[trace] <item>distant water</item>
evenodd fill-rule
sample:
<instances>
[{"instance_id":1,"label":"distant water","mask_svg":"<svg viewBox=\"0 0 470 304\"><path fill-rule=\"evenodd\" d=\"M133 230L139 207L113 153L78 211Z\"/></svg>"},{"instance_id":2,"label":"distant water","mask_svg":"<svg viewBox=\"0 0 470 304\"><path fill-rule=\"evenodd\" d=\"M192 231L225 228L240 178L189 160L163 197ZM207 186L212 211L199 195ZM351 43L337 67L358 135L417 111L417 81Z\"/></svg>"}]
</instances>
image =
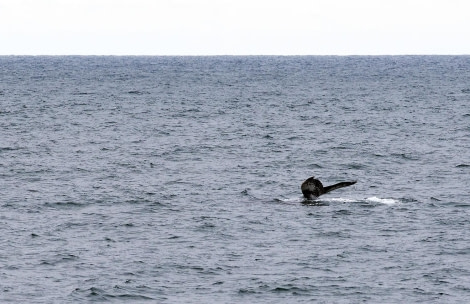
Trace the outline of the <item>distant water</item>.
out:
<instances>
[{"instance_id":1,"label":"distant water","mask_svg":"<svg viewBox=\"0 0 470 304\"><path fill-rule=\"evenodd\" d=\"M469 303L470 299L470 57L432 56L360 57L0 57L0 303L142 302L157 303L417 303ZM300 190L301 181L314 174L326 185L347 180L358 180L357 184L325 195L316 203L304 204Z\"/></svg>"}]
</instances>

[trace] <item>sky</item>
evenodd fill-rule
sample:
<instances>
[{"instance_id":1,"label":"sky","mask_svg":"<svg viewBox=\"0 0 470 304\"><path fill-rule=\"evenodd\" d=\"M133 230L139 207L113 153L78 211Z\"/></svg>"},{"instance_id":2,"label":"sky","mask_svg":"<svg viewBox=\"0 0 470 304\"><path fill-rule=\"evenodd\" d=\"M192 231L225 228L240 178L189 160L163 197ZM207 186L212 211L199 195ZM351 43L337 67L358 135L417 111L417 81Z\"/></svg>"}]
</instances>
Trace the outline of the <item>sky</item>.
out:
<instances>
[{"instance_id":1,"label":"sky","mask_svg":"<svg viewBox=\"0 0 470 304\"><path fill-rule=\"evenodd\" d=\"M339 55L470 54L470 1L466 0L0 0L0 55Z\"/></svg>"}]
</instances>

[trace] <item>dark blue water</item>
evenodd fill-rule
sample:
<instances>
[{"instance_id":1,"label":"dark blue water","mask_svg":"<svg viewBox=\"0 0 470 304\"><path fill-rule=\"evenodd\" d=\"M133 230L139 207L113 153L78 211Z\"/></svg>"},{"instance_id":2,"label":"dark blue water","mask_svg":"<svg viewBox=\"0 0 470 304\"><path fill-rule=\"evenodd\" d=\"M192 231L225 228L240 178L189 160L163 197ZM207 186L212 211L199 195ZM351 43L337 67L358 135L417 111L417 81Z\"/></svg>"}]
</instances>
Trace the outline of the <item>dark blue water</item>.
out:
<instances>
[{"instance_id":1,"label":"dark blue water","mask_svg":"<svg viewBox=\"0 0 470 304\"><path fill-rule=\"evenodd\" d=\"M470 56L399 56L395 57L0 57L0 301L4 303L130 302L171 303L359 303L462 303L470 301ZM357 184L322 196L318 202L304 204L299 185L313 174L326 185L346 180L358 180Z\"/></svg>"}]
</instances>

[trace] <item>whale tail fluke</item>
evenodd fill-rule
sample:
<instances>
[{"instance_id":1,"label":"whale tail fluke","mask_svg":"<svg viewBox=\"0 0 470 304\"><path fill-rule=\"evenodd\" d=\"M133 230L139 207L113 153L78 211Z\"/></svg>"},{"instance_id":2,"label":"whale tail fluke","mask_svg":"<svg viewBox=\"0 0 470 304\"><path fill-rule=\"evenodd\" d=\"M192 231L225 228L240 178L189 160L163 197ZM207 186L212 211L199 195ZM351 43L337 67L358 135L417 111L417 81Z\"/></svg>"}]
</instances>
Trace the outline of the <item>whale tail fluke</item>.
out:
<instances>
[{"instance_id":1,"label":"whale tail fluke","mask_svg":"<svg viewBox=\"0 0 470 304\"><path fill-rule=\"evenodd\" d=\"M354 185L357 181L342 182L332 185L325 187L322 184L319 180L312 176L303 182L301 186L301 190L305 198L312 200L318 198L319 196L327 193L337 189L349 186Z\"/></svg>"},{"instance_id":2,"label":"whale tail fluke","mask_svg":"<svg viewBox=\"0 0 470 304\"><path fill-rule=\"evenodd\" d=\"M333 185L327 186L323 188L323 193L327 193L337 189L353 185L358 181L352 181L350 182L341 182Z\"/></svg>"}]
</instances>

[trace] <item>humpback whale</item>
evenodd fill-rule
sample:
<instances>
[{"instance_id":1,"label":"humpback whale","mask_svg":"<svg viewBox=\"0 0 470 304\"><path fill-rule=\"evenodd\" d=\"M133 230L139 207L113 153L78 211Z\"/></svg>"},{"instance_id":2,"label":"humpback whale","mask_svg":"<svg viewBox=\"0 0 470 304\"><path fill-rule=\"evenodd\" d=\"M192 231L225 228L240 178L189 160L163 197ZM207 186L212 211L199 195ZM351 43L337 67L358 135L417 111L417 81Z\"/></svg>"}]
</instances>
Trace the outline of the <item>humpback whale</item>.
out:
<instances>
[{"instance_id":1,"label":"humpback whale","mask_svg":"<svg viewBox=\"0 0 470 304\"><path fill-rule=\"evenodd\" d=\"M345 182L341 182L336 184L324 187L322 183L317 179L313 176L303 182L301 186L301 190L305 198L312 200L318 198L319 196L340 188L346 187L352 185L356 183L356 181Z\"/></svg>"}]
</instances>

